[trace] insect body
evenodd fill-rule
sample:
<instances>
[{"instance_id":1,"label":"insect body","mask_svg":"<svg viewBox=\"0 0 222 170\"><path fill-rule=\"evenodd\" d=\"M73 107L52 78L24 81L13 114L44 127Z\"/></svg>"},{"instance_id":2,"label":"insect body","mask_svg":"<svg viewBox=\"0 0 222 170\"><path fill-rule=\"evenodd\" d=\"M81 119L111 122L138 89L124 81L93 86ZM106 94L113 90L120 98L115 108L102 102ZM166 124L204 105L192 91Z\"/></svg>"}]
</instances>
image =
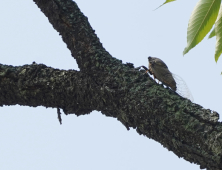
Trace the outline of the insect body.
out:
<instances>
[{"instance_id":1,"label":"insect body","mask_svg":"<svg viewBox=\"0 0 222 170\"><path fill-rule=\"evenodd\" d=\"M169 87L174 91L175 91L180 95L183 97L190 99L192 102L193 100L193 99L192 95L189 90L189 89L186 84L181 77L178 76L170 72L167 66L161 59L154 57L148 57L149 64L148 67L149 68L147 71L154 76L154 80L155 78L157 79L163 83L165 85Z\"/></svg>"},{"instance_id":2,"label":"insect body","mask_svg":"<svg viewBox=\"0 0 222 170\"><path fill-rule=\"evenodd\" d=\"M169 86L172 90L176 91L177 88L176 83L173 77L171 72L169 70L167 66L161 59L154 57L148 57L149 63L148 68L149 66L149 71L152 75L153 74L155 80L155 78L157 79L167 86Z\"/></svg>"}]
</instances>

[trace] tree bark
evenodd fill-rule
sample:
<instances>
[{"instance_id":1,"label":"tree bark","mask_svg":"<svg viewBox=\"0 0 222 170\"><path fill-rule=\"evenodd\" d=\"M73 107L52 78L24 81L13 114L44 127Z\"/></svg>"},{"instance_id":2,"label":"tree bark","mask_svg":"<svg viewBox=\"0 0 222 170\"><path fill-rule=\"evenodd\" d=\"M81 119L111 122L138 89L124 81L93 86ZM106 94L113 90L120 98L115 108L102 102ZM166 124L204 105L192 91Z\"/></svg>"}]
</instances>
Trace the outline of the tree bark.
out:
<instances>
[{"instance_id":1,"label":"tree bark","mask_svg":"<svg viewBox=\"0 0 222 170\"><path fill-rule=\"evenodd\" d=\"M113 57L104 49L95 32L91 27L87 19L82 13L75 2L71 0L33 0L49 20L55 30L57 30L66 44L72 55L76 60L81 71L69 70L60 70L51 68L44 65L35 63L18 67L4 65L0 65L0 105L13 105L17 104L36 107L41 106L56 108L62 108L65 114L74 114L79 115L88 114L94 110L100 111L107 116L111 116L117 118L128 129L131 127L136 129L138 133L153 139L160 143L169 150L175 153L178 157L182 157L186 160L193 163L199 164L201 168L206 168L212 170L218 170L222 169L222 125L218 121L219 117L218 113L205 109L201 106L193 103L191 101L180 96L176 93L158 84L147 74L142 71L136 71L131 63L124 64L119 60Z\"/></svg>"}]
</instances>

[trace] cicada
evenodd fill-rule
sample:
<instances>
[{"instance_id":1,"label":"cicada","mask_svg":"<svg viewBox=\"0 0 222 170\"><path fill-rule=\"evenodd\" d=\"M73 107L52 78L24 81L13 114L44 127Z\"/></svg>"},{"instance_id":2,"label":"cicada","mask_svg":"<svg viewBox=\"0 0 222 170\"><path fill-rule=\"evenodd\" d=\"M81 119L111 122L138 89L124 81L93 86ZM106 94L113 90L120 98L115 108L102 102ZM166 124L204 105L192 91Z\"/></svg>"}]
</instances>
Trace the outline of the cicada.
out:
<instances>
[{"instance_id":1,"label":"cicada","mask_svg":"<svg viewBox=\"0 0 222 170\"><path fill-rule=\"evenodd\" d=\"M181 77L177 75L170 72L167 66L161 59L154 57L148 57L149 64L148 65L148 70L145 66L141 66L145 69L152 75L154 76L154 80L157 79L162 82L162 83L168 87L169 87L183 97L191 100L192 102L193 100L193 98L191 93L188 87Z\"/></svg>"}]
</instances>

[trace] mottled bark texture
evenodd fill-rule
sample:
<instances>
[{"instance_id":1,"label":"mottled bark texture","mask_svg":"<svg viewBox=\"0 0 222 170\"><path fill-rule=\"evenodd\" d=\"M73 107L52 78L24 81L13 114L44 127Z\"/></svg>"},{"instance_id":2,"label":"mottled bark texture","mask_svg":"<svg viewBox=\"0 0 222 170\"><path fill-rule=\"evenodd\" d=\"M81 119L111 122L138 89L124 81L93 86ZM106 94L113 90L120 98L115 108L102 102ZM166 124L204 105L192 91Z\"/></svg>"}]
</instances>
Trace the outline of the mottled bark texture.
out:
<instances>
[{"instance_id":1,"label":"mottled bark texture","mask_svg":"<svg viewBox=\"0 0 222 170\"><path fill-rule=\"evenodd\" d=\"M131 127L135 128L139 134L142 134L157 141L169 150L175 153L178 157L182 157L186 160L200 165L201 168L205 168L213 170L222 170L222 124L218 121L219 117L218 113L208 110L181 97L169 89L167 89L158 84L142 71L135 71L132 64L124 64L119 60L111 56L103 47L87 19L79 9L76 3L71 0L33 0L49 20L55 30L59 32L71 53L76 60L81 71L54 69L41 64L33 64L16 67L4 65L0 65L0 105L13 105L42 106L56 108L62 108L66 114L74 114L79 115L88 114L93 110L101 111L102 114L116 118L124 124L127 129Z\"/></svg>"}]
</instances>

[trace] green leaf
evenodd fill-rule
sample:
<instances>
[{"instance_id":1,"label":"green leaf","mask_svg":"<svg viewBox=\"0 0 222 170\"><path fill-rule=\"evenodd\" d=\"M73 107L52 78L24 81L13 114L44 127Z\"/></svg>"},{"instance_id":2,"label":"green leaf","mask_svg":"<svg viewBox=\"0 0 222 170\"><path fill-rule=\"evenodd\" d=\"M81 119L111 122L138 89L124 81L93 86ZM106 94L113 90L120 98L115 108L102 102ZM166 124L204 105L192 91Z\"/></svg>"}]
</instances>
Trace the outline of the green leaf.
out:
<instances>
[{"instance_id":1,"label":"green leaf","mask_svg":"<svg viewBox=\"0 0 222 170\"><path fill-rule=\"evenodd\" d=\"M185 55L191 49L196 46L199 42L201 42L206 35L211 29L214 24L218 14L221 2L221 0L199 0L192 13L189 21L187 33L187 45L183 53Z\"/></svg>"},{"instance_id":2,"label":"green leaf","mask_svg":"<svg viewBox=\"0 0 222 170\"><path fill-rule=\"evenodd\" d=\"M214 27L210 34L208 38L210 39L211 38L215 36L215 29Z\"/></svg>"},{"instance_id":3,"label":"green leaf","mask_svg":"<svg viewBox=\"0 0 222 170\"><path fill-rule=\"evenodd\" d=\"M175 0L166 0L163 4L156 8L155 10L159 8L165 4L170 3L168 2L177 1Z\"/></svg>"},{"instance_id":4,"label":"green leaf","mask_svg":"<svg viewBox=\"0 0 222 170\"><path fill-rule=\"evenodd\" d=\"M216 44L215 57L215 61L217 62L222 52L222 8L221 6L217 20L215 24L215 28L216 40Z\"/></svg>"}]
</instances>

